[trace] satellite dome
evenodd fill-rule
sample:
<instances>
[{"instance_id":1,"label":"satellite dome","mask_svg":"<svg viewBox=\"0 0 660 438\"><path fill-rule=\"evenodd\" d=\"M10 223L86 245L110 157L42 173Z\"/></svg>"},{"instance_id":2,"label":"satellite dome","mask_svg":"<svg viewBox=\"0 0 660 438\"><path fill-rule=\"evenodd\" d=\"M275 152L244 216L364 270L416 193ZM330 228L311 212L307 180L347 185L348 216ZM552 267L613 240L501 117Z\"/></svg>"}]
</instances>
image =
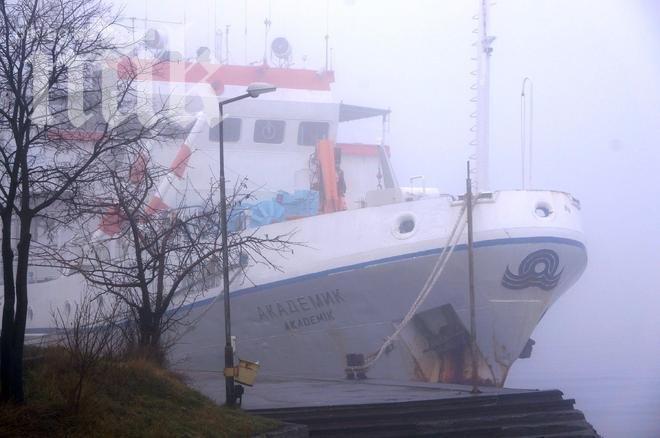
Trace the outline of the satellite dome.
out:
<instances>
[{"instance_id":1,"label":"satellite dome","mask_svg":"<svg viewBox=\"0 0 660 438\"><path fill-rule=\"evenodd\" d=\"M283 37L277 37L272 41L271 45L271 49L273 53L277 58L284 59L288 59L291 54L291 46L287 39Z\"/></svg>"}]
</instances>

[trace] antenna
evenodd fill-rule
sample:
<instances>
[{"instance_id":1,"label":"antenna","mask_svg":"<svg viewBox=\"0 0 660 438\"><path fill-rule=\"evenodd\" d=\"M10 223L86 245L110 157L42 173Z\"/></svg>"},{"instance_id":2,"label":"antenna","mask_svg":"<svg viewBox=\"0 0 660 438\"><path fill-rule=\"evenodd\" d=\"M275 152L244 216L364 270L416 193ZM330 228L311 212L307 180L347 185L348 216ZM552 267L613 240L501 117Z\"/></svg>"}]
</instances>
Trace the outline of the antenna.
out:
<instances>
[{"instance_id":1,"label":"antenna","mask_svg":"<svg viewBox=\"0 0 660 438\"><path fill-rule=\"evenodd\" d=\"M325 45L325 72L329 71L329 2L330 1L326 0L326 24Z\"/></svg>"},{"instance_id":2,"label":"antenna","mask_svg":"<svg viewBox=\"0 0 660 438\"><path fill-rule=\"evenodd\" d=\"M213 30L214 48L213 52L215 57L220 64L222 59L221 54L221 44L222 42L221 37L221 33L218 32L217 21L217 2L213 2Z\"/></svg>"},{"instance_id":3,"label":"antenna","mask_svg":"<svg viewBox=\"0 0 660 438\"><path fill-rule=\"evenodd\" d=\"M131 20L131 36L134 46L132 50L132 55L137 55L141 53L162 60L167 60L171 61L181 59L181 53L173 51L168 47L168 35L156 28L148 28L151 23L181 25L185 23L181 22L151 19L135 17L122 17L118 20L123 21ZM140 44L136 45L135 21L142 21L146 30L143 35L139 37Z\"/></svg>"},{"instance_id":4,"label":"antenna","mask_svg":"<svg viewBox=\"0 0 660 438\"><path fill-rule=\"evenodd\" d=\"M291 58L292 48L288 41L283 37L277 37L272 41L271 46L271 60L276 57L276 61L279 68L291 66Z\"/></svg>"},{"instance_id":5,"label":"antenna","mask_svg":"<svg viewBox=\"0 0 660 438\"><path fill-rule=\"evenodd\" d=\"M244 65L248 65L248 54L247 56L248 48L248 4L247 0L245 0L244 5L244 14L245 12L244 21Z\"/></svg>"},{"instance_id":6,"label":"antenna","mask_svg":"<svg viewBox=\"0 0 660 438\"><path fill-rule=\"evenodd\" d=\"M493 49L491 45L495 37L488 34L489 7L489 0L481 0L481 6L478 18L479 23L477 31L478 35L478 40L476 44L477 50L477 60L478 64L476 89L477 93L476 100L477 107L476 112L476 139L475 143L476 149L474 157L476 172L475 189L479 188L483 190L487 190L489 186L488 176L489 164L489 97L490 67L490 57Z\"/></svg>"},{"instance_id":7,"label":"antenna","mask_svg":"<svg viewBox=\"0 0 660 438\"><path fill-rule=\"evenodd\" d=\"M268 35L270 27L272 23L271 19L271 8L272 4L270 0L269 1L269 5L268 16L265 18L264 23L265 27L264 40L263 66L267 65L268 43Z\"/></svg>"},{"instance_id":8,"label":"antenna","mask_svg":"<svg viewBox=\"0 0 660 438\"><path fill-rule=\"evenodd\" d=\"M217 3L214 3L215 6L214 11L214 23L213 27L214 49L214 56L218 63L223 64L228 62L228 56L223 59L223 32L218 28L217 21ZM228 50L228 47L224 48Z\"/></svg>"},{"instance_id":9,"label":"antenna","mask_svg":"<svg viewBox=\"0 0 660 438\"><path fill-rule=\"evenodd\" d=\"M226 25L225 30L225 63L229 65L229 35L230 25Z\"/></svg>"},{"instance_id":10,"label":"antenna","mask_svg":"<svg viewBox=\"0 0 660 438\"><path fill-rule=\"evenodd\" d=\"M524 191L531 186L532 156L533 128L533 82L528 76L523 79L521 90L521 155L522 187ZM527 109L527 102L529 97L529 112ZM530 152L526 162L526 151ZM527 119L529 113L529 124ZM526 93L528 87L528 95Z\"/></svg>"}]
</instances>

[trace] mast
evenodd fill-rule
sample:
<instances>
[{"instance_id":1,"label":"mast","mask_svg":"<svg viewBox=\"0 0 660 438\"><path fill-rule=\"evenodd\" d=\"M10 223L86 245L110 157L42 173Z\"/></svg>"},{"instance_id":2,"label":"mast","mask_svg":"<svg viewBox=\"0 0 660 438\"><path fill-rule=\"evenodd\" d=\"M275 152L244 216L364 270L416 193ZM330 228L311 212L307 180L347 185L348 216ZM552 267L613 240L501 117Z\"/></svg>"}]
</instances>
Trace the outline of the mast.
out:
<instances>
[{"instance_id":1,"label":"mast","mask_svg":"<svg viewBox=\"0 0 660 438\"><path fill-rule=\"evenodd\" d=\"M471 371L472 388L471 392L474 394L482 392L478 388L478 351L476 343L476 322L475 299L474 261L473 250L473 201L472 184L470 176L470 163L468 160L467 165L466 194L465 199L467 211L468 243L468 267L469 293L468 297L470 312L470 327Z\"/></svg>"},{"instance_id":2,"label":"mast","mask_svg":"<svg viewBox=\"0 0 660 438\"><path fill-rule=\"evenodd\" d=\"M480 0L481 5L479 16L479 25L478 30L479 40L477 44L478 79L477 86L477 107L476 128L477 132L476 145L476 157L475 161L476 173L475 188L479 191L485 191L489 189L489 126L490 112L489 108L490 62L490 58L492 51L491 45L495 37L488 34L489 9L488 0Z\"/></svg>"}]
</instances>

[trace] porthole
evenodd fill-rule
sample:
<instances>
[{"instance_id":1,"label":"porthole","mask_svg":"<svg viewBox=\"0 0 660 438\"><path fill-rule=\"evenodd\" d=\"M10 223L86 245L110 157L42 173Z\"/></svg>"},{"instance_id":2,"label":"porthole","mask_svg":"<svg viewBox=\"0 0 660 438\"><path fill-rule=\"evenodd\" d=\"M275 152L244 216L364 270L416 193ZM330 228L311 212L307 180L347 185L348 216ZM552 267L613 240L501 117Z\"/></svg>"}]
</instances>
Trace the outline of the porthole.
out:
<instances>
[{"instance_id":1,"label":"porthole","mask_svg":"<svg viewBox=\"0 0 660 438\"><path fill-rule=\"evenodd\" d=\"M411 213L405 213L398 216L395 220L394 225L392 231L393 236L399 239L406 239L414 235L417 230L418 226L417 220L415 216Z\"/></svg>"},{"instance_id":2,"label":"porthole","mask_svg":"<svg viewBox=\"0 0 660 438\"><path fill-rule=\"evenodd\" d=\"M551 216L552 216L553 212L552 207L548 204L545 202L539 202L535 207L535 215L541 218L547 218Z\"/></svg>"},{"instance_id":3,"label":"porthole","mask_svg":"<svg viewBox=\"0 0 660 438\"><path fill-rule=\"evenodd\" d=\"M415 227L415 223L413 219L411 218L406 218L399 223L399 233L403 234L407 234L413 231Z\"/></svg>"}]
</instances>

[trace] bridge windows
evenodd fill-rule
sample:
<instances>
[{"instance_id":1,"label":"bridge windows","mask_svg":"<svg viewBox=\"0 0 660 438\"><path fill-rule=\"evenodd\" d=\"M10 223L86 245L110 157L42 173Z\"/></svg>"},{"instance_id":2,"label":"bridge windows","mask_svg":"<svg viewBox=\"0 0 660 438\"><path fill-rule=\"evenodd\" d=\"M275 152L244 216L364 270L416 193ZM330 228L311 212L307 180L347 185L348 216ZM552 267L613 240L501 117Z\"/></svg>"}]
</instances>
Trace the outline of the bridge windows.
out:
<instances>
[{"instance_id":1,"label":"bridge windows","mask_svg":"<svg viewBox=\"0 0 660 438\"><path fill-rule=\"evenodd\" d=\"M297 145L308 146L315 146L320 140L329 138L330 123L323 121L307 121L287 120L265 119L244 119L233 117L229 117L224 119L224 142L241 142L247 145L251 140L241 137L243 128L253 131L252 143L257 144L285 144L293 146L296 133L295 128L297 124ZM215 143L219 142L219 125L215 124L209 128L209 141ZM292 132L286 133L287 123L293 127Z\"/></svg>"},{"instance_id":2,"label":"bridge windows","mask_svg":"<svg viewBox=\"0 0 660 438\"><path fill-rule=\"evenodd\" d=\"M223 134L225 142L238 142L240 138L241 132L242 123L242 119L228 117L224 119L223 126ZM219 124L215 124L214 126L210 127L209 136L209 141L214 142L219 142Z\"/></svg>"},{"instance_id":3,"label":"bridge windows","mask_svg":"<svg viewBox=\"0 0 660 438\"><path fill-rule=\"evenodd\" d=\"M297 141L298 145L312 146L316 145L319 140L326 139L328 138L329 127L329 123L325 122L318 122L304 121L299 124Z\"/></svg>"},{"instance_id":4,"label":"bridge windows","mask_svg":"<svg viewBox=\"0 0 660 438\"><path fill-rule=\"evenodd\" d=\"M279 144L283 143L285 127L285 122L280 120L255 120L254 136L253 139L255 143L260 143Z\"/></svg>"}]
</instances>

